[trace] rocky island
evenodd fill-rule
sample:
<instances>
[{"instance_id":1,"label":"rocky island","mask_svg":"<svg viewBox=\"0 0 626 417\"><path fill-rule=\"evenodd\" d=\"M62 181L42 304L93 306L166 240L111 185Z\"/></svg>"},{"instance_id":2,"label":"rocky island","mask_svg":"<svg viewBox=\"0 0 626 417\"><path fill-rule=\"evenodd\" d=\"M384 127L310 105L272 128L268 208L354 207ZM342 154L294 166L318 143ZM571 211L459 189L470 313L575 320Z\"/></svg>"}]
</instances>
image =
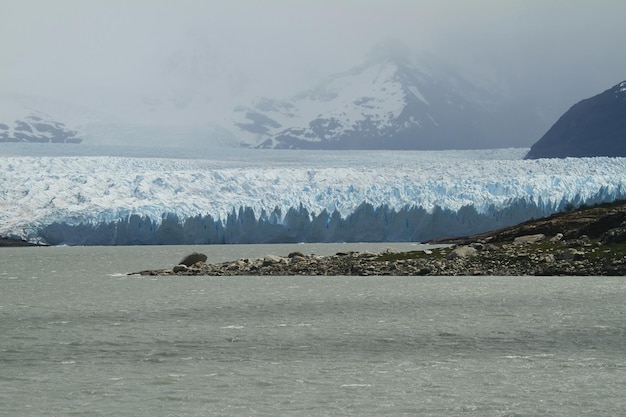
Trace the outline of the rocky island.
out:
<instances>
[{"instance_id":1,"label":"rocky island","mask_svg":"<svg viewBox=\"0 0 626 417\"><path fill-rule=\"evenodd\" d=\"M206 263L207 256L199 253L190 254L171 269L147 270L135 273L142 275L206 275L210 276L263 275L285 276L290 275L399 275L491 275L495 276L526 275L580 275L587 276L610 275L626 275L626 201L619 201L557 214L541 219L529 221L516 226L478 235L427 242L444 246L420 251L400 252L390 248L383 253L357 252L343 252L330 256L306 255L300 252L293 252L285 256L268 255L258 259L240 259L228 262L214 264Z\"/></svg>"}]
</instances>

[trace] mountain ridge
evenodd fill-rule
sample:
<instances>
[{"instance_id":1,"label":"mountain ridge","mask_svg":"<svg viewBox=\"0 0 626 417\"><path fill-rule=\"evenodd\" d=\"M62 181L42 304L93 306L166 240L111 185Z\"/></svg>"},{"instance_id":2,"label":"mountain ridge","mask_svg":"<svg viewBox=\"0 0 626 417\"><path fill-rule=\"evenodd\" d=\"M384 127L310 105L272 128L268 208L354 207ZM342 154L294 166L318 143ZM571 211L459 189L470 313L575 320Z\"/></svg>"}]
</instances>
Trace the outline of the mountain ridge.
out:
<instances>
[{"instance_id":1,"label":"mountain ridge","mask_svg":"<svg viewBox=\"0 0 626 417\"><path fill-rule=\"evenodd\" d=\"M410 56L402 46L393 45L386 50L384 45L375 48L362 63L344 72L333 74L311 89L303 91L285 100L262 98L247 106L237 106L234 124L242 135L250 137L253 147L283 149L411 149L418 150L499 148L503 135L516 136L520 148L544 122L534 115L531 106L521 106L516 97L510 97L500 92L488 91L443 65L434 69Z\"/></svg>"},{"instance_id":2,"label":"mountain ridge","mask_svg":"<svg viewBox=\"0 0 626 417\"><path fill-rule=\"evenodd\" d=\"M0 97L0 143L5 143L9 142L18 143L63 143L78 144L84 140L77 136L79 132L68 127L58 118L29 106L25 105L14 98Z\"/></svg>"},{"instance_id":3,"label":"mountain ridge","mask_svg":"<svg viewBox=\"0 0 626 417\"><path fill-rule=\"evenodd\" d=\"M65 98L17 97L15 105L25 104L52 116L51 121L63 122L79 132L81 138L93 144L140 144L179 147L207 146L291 149L432 150L508 148L527 148L548 127L537 102L518 92L503 78L472 75L431 55L417 55L401 41L387 41L377 45L360 62L344 71L332 74L321 80L297 83L308 87L297 89L285 79L285 88L258 87L262 82L246 80L238 75L236 64L211 49L211 42L195 40L174 54L164 54L163 63L144 83L119 94L95 95L85 102L78 97ZM0 122L7 126L15 120L2 111Z\"/></svg>"},{"instance_id":4,"label":"mountain ridge","mask_svg":"<svg viewBox=\"0 0 626 417\"><path fill-rule=\"evenodd\" d=\"M610 156L614 157L626 156L626 80L596 95L580 101L574 105L560 117L544 135L531 148L525 159L551 158Z\"/></svg>"}]
</instances>

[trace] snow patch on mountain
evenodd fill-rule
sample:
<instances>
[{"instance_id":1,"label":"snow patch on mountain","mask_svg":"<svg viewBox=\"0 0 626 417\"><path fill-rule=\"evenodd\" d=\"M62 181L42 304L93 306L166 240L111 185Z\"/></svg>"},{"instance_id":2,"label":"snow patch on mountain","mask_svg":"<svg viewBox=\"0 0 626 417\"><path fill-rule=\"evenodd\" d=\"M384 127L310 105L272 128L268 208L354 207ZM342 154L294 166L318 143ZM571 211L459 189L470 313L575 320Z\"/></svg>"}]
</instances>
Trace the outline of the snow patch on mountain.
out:
<instances>
[{"instance_id":1,"label":"snow patch on mountain","mask_svg":"<svg viewBox=\"0 0 626 417\"><path fill-rule=\"evenodd\" d=\"M0 142L71 143L78 143L83 142L81 138L77 137L78 131L70 129L63 123L56 119L52 116L38 109L28 105L12 96L4 95L0 97Z\"/></svg>"},{"instance_id":2,"label":"snow patch on mountain","mask_svg":"<svg viewBox=\"0 0 626 417\"><path fill-rule=\"evenodd\" d=\"M266 99L259 99L252 108L239 107L235 110L239 117L234 123L245 131L255 134L253 140L278 134L287 131L298 134L310 142L334 141L346 132L358 129L358 124L364 120L382 127L391 125L404 109L406 93L400 83L393 80L397 68L392 62L383 62L382 64L358 69L331 77L315 88L295 95L291 101L282 101ZM414 86L414 94L426 101Z\"/></svg>"}]
</instances>

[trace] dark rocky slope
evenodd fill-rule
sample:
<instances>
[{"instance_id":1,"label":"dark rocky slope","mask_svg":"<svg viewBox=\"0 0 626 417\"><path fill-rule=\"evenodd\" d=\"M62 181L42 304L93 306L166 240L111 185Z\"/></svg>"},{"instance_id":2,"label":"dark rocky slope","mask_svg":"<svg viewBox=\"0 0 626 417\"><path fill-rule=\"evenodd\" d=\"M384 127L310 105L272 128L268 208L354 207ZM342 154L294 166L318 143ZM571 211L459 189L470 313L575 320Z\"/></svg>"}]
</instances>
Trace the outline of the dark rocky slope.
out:
<instances>
[{"instance_id":1,"label":"dark rocky slope","mask_svg":"<svg viewBox=\"0 0 626 417\"><path fill-rule=\"evenodd\" d=\"M549 130L542 138L531 147L525 159L608 156L613 157L626 156L626 81L625 81L600 94L582 101L571 107Z\"/></svg>"}]
</instances>

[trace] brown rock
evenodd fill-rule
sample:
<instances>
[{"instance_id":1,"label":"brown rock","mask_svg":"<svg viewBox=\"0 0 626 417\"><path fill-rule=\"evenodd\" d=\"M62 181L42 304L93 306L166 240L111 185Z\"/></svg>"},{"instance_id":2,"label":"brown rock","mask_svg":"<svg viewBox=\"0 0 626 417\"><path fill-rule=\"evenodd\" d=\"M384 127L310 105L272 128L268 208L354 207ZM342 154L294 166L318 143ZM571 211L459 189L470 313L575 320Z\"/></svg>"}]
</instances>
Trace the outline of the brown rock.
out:
<instances>
[{"instance_id":1,"label":"brown rock","mask_svg":"<svg viewBox=\"0 0 626 417\"><path fill-rule=\"evenodd\" d=\"M193 252L182 259L179 263L179 265L184 265L188 267L192 266L198 262L206 262L207 258L208 257L204 254L197 252Z\"/></svg>"}]
</instances>

